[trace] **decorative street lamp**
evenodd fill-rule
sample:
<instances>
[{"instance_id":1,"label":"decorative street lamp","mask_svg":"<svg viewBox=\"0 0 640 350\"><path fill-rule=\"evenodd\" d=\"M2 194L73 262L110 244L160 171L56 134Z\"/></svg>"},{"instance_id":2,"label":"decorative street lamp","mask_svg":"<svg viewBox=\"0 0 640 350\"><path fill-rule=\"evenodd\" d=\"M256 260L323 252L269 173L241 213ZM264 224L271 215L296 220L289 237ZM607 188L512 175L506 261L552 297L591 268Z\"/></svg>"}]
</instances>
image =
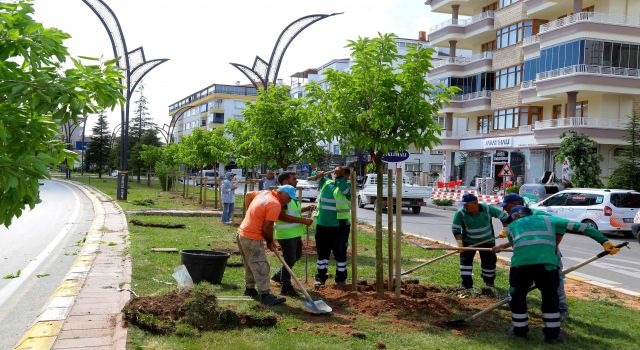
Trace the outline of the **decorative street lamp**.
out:
<instances>
[{"instance_id":1,"label":"decorative street lamp","mask_svg":"<svg viewBox=\"0 0 640 350\"><path fill-rule=\"evenodd\" d=\"M117 191L117 200L127 200L128 175L127 168L128 134L129 118L130 100L138 84L146 74L159 65L169 60L167 59L156 59L147 61L145 56L143 47L139 47L131 51L128 51L125 38L119 22L115 14L107 4L102 0L82 0L96 15L100 20L107 32L111 42L114 55L118 60L118 66L124 70L124 76L121 82L124 88L122 92L125 101L121 105L121 123L122 127L121 134L120 163L120 168L118 172Z\"/></svg>"},{"instance_id":2,"label":"decorative street lamp","mask_svg":"<svg viewBox=\"0 0 640 350\"><path fill-rule=\"evenodd\" d=\"M302 17L289 24L281 33L277 40L268 63L258 56L255 59L252 68L236 63L229 63L244 74L252 83L257 89L262 88L267 90L270 83L276 83L282 60L286 51L291 43L304 29L321 20L333 16L338 15L343 13L333 13L331 14L315 14Z\"/></svg>"}]
</instances>

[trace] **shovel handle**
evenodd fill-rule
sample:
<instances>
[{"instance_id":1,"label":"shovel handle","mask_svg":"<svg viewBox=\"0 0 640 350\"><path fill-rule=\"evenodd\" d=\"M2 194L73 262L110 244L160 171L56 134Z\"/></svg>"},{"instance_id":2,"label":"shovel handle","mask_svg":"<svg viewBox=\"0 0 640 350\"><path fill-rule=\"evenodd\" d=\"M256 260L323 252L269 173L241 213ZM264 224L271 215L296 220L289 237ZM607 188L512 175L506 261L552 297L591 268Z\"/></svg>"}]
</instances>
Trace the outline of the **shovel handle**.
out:
<instances>
[{"instance_id":1,"label":"shovel handle","mask_svg":"<svg viewBox=\"0 0 640 350\"><path fill-rule=\"evenodd\" d=\"M311 303L313 304L314 302L312 298L299 280L285 261L281 255L277 250L274 250L273 252L283 265L283 266L288 272L294 280L296 284L302 292L307 300Z\"/></svg>"},{"instance_id":2,"label":"shovel handle","mask_svg":"<svg viewBox=\"0 0 640 350\"><path fill-rule=\"evenodd\" d=\"M411 273L417 270L418 269L435 262L450 256L453 255L457 254L457 250L432 259L421 264L409 270L402 273L401 276L403 276ZM474 247L497 240L494 236L493 238L488 239L474 244L468 247Z\"/></svg>"},{"instance_id":3,"label":"shovel handle","mask_svg":"<svg viewBox=\"0 0 640 350\"><path fill-rule=\"evenodd\" d=\"M561 277L584 266L609 254L607 251L603 251L595 256L580 263L570 268L563 270L560 274ZM477 313L470 316L463 321L466 323L468 323L505 304L509 301L508 297ZM617 248L621 248L629 245L629 242L624 242L615 246ZM528 290L531 291L538 288L534 285Z\"/></svg>"},{"instance_id":4,"label":"shovel handle","mask_svg":"<svg viewBox=\"0 0 640 350\"><path fill-rule=\"evenodd\" d=\"M423 247L423 249L430 250L443 250L464 251L474 251L487 252L491 252L493 248L472 247ZM511 252L514 250L510 249L503 249L499 251L502 252Z\"/></svg>"}]
</instances>

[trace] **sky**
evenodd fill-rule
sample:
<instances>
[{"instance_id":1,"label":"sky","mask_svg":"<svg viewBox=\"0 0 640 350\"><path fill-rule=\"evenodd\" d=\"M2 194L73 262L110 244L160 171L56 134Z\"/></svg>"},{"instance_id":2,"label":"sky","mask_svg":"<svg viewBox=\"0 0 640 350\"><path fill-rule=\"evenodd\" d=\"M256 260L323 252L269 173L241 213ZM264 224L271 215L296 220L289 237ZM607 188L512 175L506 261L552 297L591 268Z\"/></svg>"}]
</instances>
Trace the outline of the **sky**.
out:
<instances>
[{"instance_id":1,"label":"sky","mask_svg":"<svg viewBox=\"0 0 640 350\"><path fill-rule=\"evenodd\" d=\"M147 60L165 58L171 59L151 71L143 80L151 116L159 126L169 122L168 106L211 84L249 84L248 79L228 62L234 62L251 66L256 54L268 61L278 35L290 23L300 17L313 14L345 13L318 22L307 28L294 40L284 56L279 75L286 84L290 83L290 75L308 68L315 68L334 59L349 57L349 52L345 47L347 40L375 36L380 32L391 32L403 38L417 39L419 31L429 31L430 27L447 19L447 15L430 13L429 7L421 0L241 0L105 0L121 22L129 51L143 45ZM111 59L113 55L108 35L96 15L80 0L35 0L35 18L46 26L59 28L72 36L65 43L72 55ZM118 109L108 113L111 129L121 122ZM90 117L87 130L95 124L96 117ZM137 100L137 94L131 100Z\"/></svg>"}]
</instances>

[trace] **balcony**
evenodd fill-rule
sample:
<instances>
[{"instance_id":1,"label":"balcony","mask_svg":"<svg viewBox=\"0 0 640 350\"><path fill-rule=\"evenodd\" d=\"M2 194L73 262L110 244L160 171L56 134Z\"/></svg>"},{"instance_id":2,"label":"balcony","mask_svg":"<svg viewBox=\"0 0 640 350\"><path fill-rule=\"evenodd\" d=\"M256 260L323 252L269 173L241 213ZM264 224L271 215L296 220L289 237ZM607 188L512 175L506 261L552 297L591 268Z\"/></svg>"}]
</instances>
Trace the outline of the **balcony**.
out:
<instances>
[{"instance_id":1,"label":"balcony","mask_svg":"<svg viewBox=\"0 0 640 350\"><path fill-rule=\"evenodd\" d=\"M473 45L479 42L483 42L495 39L494 22L494 11L486 11L467 19L450 19L435 26L430 29L429 42L434 46L449 47L449 40L458 40L457 47L461 49L471 49Z\"/></svg>"},{"instance_id":2,"label":"balcony","mask_svg":"<svg viewBox=\"0 0 640 350\"><path fill-rule=\"evenodd\" d=\"M575 117L573 118L567 118L539 121L535 123L535 138L541 144L559 144L561 135L566 131L579 129L578 131L588 136L599 144L626 145L625 136L625 126L619 120L613 119L582 117Z\"/></svg>"},{"instance_id":3,"label":"balcony","mask_svg":"<svg viewBox=\"0 0 640 350\"><path fill-rule=\"evenodd\" d=\"M570 91L585 91L626 94L640 94L640 69L600 66L579 64L537 74L535 83L537 90L539 96L569 92Z\"/></svg>"},{"instance_id":4,"label":"balcony","mask_svg":"<svg viewBox=\"0 0 640 350\"><path fill-rule=\"evenodd\" d=\"M613 34L615 34L616 40L623 41L635 42L640 35L640 17L636 16L629 16L601 13L581 12L541 25L538 34L543 46L545 41L555 41L570 37L582 36L597 39L611 39Z\"/></svg>"},{"instance_id":5,"label":"balcony","mask_svg":"<svg viewBox=\"0 0 640 350\"><path fill-rule=\"evenodd\" d=\"M448 113L461 114L487 111L491 110L491 95L492 91L486 90L454 96L450 101L450 103L442 108L441 113Z\"/></svg>"},{"instance_id":6,"label":"balcony","mask_svg":"<svg viewBox=\"0 0 640 350\"><path fill-rule=\"evenodd\" d=\"M617 129L624 130L625 126L621 124L618 120L583 117L575 117L573 118L566 118L538 121L535 124L535 129L540 130L554 128L588 128L611 129Z\"/></svg>"},{"instance_id":7,"label":"balcony","mask_svg":"<svg viewBox=\"0 0 640 350\"><path fill-rule=\"evenodd\" d=\"M495 2L497 0L426 0L425 5L431 6L431 11L441 13L452 13L451 5L459 5L459 14L462 15L469 16L480 11L483 7Z\"/></svg>"},{"instance_id":8,"label":"balcony","mask_svg":"<svg viewBox=\"0 0 640 350\"><path fill-rule=\"evenodd\" d=\"M579 23L585 22L602 24L623 26L640 27L640 17L634 16L615 15L611 14L587 12L581 12L541 25L538 33L542 34Z\"/></svg>"},{"instance_id":9,"label":"balcony","mask_svg":"<svg viewBox=\"0 0 640 350\"><path fill-rule=\"evenodd\" d=\"M451 57L441 60L433 62L433 66L432 70L429 74L429 78L433 78L444 73L451 73L458 72L462 73L483 68L477 72L493 70L492 69L493 52L489 51L474 55L470 57Z\"/></svg>"}]
</instances>

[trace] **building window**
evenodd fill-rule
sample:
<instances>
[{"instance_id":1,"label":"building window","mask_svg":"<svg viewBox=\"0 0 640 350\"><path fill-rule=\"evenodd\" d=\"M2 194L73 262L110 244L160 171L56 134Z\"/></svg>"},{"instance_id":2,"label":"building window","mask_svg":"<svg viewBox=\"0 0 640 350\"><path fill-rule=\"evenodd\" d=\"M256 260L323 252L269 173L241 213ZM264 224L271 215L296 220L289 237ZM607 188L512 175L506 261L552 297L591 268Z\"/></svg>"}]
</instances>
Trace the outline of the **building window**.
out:
<instances>
[{"instance_id":1,"label":"building window","mask_svg":"<svg viewBox=\"0 0 640 350\"><path fill-rule=\"evenodd\" d=\"M491 115L487 115L485 116L479 116L477 120L477 128L478 132L482 134L488 134L491 128L491 123L492 117Z\"/></svg>"},{"instance_id":2,"label":"building window","mask_svg":"<svg viewBox=\"0 0 640 350\"><path fill-rule=\"evenodd\" d=\"M539 26L547 21L541 20L527 20L512 24L496 30L497 37L496 42L498 50L522 42L524 38L530 37L538 33Z\"/></svg>"},{"instance_id":3,"label":"building window","mask_svg":"<svg viewBox=\"0 0 640 350\"><path fill-rule=\"evenodd\" d=\"M474 75L462 77L449 77L441 79L439 82L440 83L447 87L451 87L454 86L460 88L459 94L466 94L478 92L486 90L490 91L494 89L494 80L495 74L492 72L486 72L484 73L479 73Z\"/></svg>"},{"instance_id":4,"label":"building window","mask_svg":"<svg viewBox=\"0 0 640 350\"><path fill-rule=\"evenodd\" d=\"M207 118L205 118L201 120L201 125L202 127L206 127L207 125Z\"/></svg>"},{"instance_id":5,"label":"building window","mask_svg":"<svg viewBox=\"0 0 640 350\"><path fill-rule=\"evenodd\" d=\"M333 154L335 155L339 155L340 153L340 149L339 145L333 145Z\"/></svg>"},{"instance_id":6,"label":"building window","mask_svg":"<svg viewBox=\"0 0 640 350\"><path fill-rule=\"evenodd\" d=\"M496 40L494 40L489 42L481 44L481 51L484 52L491 52L496 50Z\"/></svg>"},{"instance_id":7,"label":"building window","mask_svg":"<svg viewBox=\"0 0 640 350\"><path fill-rule=\"evenodd\" d=\"M516 87L520 85L522 78L522 65L517 65L500 70L495 72L495 89L498 90Z\"/></svg>"},{"instance_id":8,"label":"building window","mask_svg":"<svg viewBox=\"0 0 640 350\"><path fill-rule=\"evenodd\" d=\"M234 100L235 109L244 109L245 107L245 102L241 100L236 100L235 102Z\"/></svg>"},{"instance_id":9,"label":"building window","mask_svg":"<svg viewBox=\"0 0 640 350\"><path fill-rule=\"evenodd\" d=\"M410 172L421 172L420 165L421 164L415 163L406 163L405 166L405 171Z\"/></svg>"},{"instance_id":10,"label":"building window","mask_svg":"<svg viewBox=\"0 0 640 350\"><path fill-rule=\"evenodd\" d=\"M562 118L562 105L560 104L556 105L553 105L552 115L552 119L557 119Z\"/></svg>"},{"instance_id":11,"label":"building window","mask_svg":"<svg viewBox=\"0 0 640 350\"><path fill-rule=\"evenodd\" d=\"M442 164L434 163L433 163L429 165L430 172L431 174L436 173L441 174L442 172Z\"/></svg>"},{"instance_id":12,"label":"building window","mask_svg":"<svg viewBox=\"0 0 640 350\"><path fill-rule=\"evenodd\" d=\"M575 116L581 118L587 118L588 116L588 101L582 101L576 103L576 112Z\"/></svg>"},{"instance_id":13,"label":"building window","mask_svg":"<svg viewBox=\"0 0 640 350\"><path fill-rule=\"evenodd\" d=\"M498 9L498 3L496 2L493 3L483 7L481 12L494 11Z\"/></svg>"},{"instance_id":14,"label":"building window","mask_svg":"<svg viewBox=\"0 0 640 350\"><path fill-rule=\"evenodd\" d=\"M521 0L499 0L500 9L501 8L503 8L515 3L519 2Z\"/></svg>"},{"instance_id":15,"label":"building window","mask_svg":"<svg viewBox=\"0 0 640 350\"><path fill-rule=\"evenodd\" d=\"M542 107L517 107L494 111L491 126L491 130L501 130L517 128L522 125L533 125L536 121L540 121L544 118L542 114L543 110Z\"/></svg>"},{"instance_id":16,"label":"building window","mask_svg":"<svg viewBox=\"0 0 640 350\"><path fill-rule=\"evenodd\" d=\"M224 123L224 113L210 113L209 116L209 123L222 124Z\"/></svg>"}]
</instances>

